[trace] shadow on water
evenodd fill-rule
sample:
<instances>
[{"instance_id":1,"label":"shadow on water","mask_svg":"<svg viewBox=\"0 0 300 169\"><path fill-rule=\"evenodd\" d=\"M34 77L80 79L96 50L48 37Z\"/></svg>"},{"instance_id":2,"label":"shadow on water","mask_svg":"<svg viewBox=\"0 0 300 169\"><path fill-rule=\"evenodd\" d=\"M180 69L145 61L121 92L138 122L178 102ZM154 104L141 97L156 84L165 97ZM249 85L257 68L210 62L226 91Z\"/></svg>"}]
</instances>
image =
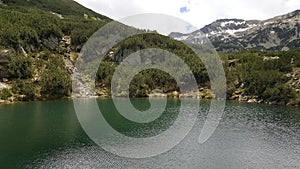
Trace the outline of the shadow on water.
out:
<instances>
[{"instance_id":1,"label":"shadow on water","mask_svg":"<svg viewBox=\"0 0 300 169\"><path fill-rule=\"evenodd\" d=\"M178 115L180 106L180 100L168 99L166 109L159 118L149 123L139 123L131 121L122 116L118 111L114 105L113 101L109 99L104 100L99 100L98 103L100 109L106 120L114 129L123 134L130 137L138 138L142 138L151 137L157 135L166 130L171 126L172 126ZM149 99L131 99L132 104L137 110L144 111L150 108Z\"/></svg>"}]
</instances>

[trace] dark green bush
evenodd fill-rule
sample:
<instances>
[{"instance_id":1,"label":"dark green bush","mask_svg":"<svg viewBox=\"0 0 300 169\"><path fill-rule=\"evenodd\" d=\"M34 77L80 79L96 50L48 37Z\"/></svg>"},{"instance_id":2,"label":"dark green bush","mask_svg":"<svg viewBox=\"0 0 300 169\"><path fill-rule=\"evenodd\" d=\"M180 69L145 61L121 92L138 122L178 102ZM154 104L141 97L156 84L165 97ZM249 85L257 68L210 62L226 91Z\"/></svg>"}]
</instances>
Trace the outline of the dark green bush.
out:
<instances>
[{"instance_id":1,"label":"dark green bush","mask_svg":"<svg viewBox=\"0 0 300 169\"><path fill-rule=\"evenodd\" d=\"M294 98L295 95L294 94L292 89L284 86L285 85L280 85L273 88L267 88L262 94L262 98L267 101L285 101L283 102L288 103L290 99Z\"/></svg>"},{"instance_id":2,"label":"dark green bush","mask_svg":"<svg viewBox=\"0 0 300 169\"><path fill-rule=\"evenodd\" d=\"M19 79L15 81L14 80L12 88L12 92L16 94L23 95L25 96L22 101L31 101L35 99L36 91L37 93L36 89L36 85L29 80L30 81L21 80Z\"/></svg>"},{"instance_id":3,"label":"dark green bush","mask_svg":"<svg viewBox=\"0 0 300 169\"><path fill-rule=\"evenodd\" d=\"M17 78L25 79L30 78L32 77L34 72L33 65L33 59L29 57L27 57L20 55L14 55L11 57L11 61L8 64L8 71L12 77Z\"/></svg>"},{"instance_id":4,"label":"dark green bush","mask_svg":"<svg viewBox=\"0 0 300 169\"><path fill-rule=\"evenodd\" d=\"M256 95L260 95L268 88L273 88L275 85L283 83L282 82L282 78L283 74L278 71L272 70L270 71L253 71L246 75L246 79L245 81L247 85L246 90L247 93L250 94Z\"/></svg>"},{"instance_id":5,"label":"dark green bush","mask_svg":"<svg viewBox=\"0 0 300 169\"><path fill-rule=\"evenodd\" d=\"M71 86L72 82L69 74L65 70L61 68L56 68L58 69L49 69L43 72L41 76L41 95L44 97L55 98L59 98L67 96L69 96L71 92Z\"/></svg>"},{"instance_id":6,"label":"dark green bush","mask_svg":"<svg viewBox=\"0 0 300 169\"><path fill-rule=\"evenodd\" d=\"M5 88L6 89L0 90L0 99L2 100L6 100L13 95L11 94L10 90Z\"/></svg>"}]
</instances>

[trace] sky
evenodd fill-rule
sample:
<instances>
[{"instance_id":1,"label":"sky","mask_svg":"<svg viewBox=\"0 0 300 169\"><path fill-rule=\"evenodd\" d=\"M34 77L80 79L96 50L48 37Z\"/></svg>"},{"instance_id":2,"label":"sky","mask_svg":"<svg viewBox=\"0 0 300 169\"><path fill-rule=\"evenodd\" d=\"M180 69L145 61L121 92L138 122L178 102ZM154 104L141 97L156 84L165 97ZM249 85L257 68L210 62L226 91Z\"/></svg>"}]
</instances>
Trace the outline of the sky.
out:
<instances>
[{"instance_id":1,"label":"sky","mask_svg":"<svg viewBox=\"0 0 300 169\"><path fill-rule=\"evenodd\" d=\"M254 19L261 20L271 18L275 16L288 13L300 8L300 0L74 0L81 4L99 13L107 16L115 20L138 14L149 13L167 14L181 19L194 26L185 25L186 31L192 31L196 28L201 28L206 25L209 24L218 19L230 18L245 19L249 20ZM163 32L165 35L167 32Z\"/></svg>"}]
</instances>

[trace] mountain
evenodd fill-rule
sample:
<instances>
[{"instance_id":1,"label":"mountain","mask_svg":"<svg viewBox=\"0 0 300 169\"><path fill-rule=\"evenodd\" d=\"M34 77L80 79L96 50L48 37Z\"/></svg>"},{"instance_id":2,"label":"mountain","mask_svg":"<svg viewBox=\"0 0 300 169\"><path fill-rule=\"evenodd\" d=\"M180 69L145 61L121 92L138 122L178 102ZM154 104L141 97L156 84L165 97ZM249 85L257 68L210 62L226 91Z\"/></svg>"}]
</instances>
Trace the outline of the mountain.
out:
<instances>
[{"instance_id":1,"label":"mountain","mask_svg":"<svg viewBox=\"0 0 300 169\"><path fill-rule=\"evenodd\" d=\"M87 8L72 0L1 0L0 3L4 4L10 6L18 6L36 8L46 11L57 13L57 14L65 16L78 16L82 17L85 13L86 14L91 17L94 17L99 19L108 21L111 20L111 19L103 15L97 13Z\"/></svg>"},{"instance_id":2,"label":"mountain","mask_svg":"<svg viewBox=\"0 0 300 169\"><path fill-rule=\"evenodd\" d=\"M257 20L228 19L221 19L214 22L196 31L189 34L184 34L176 32L171 33L169 36L177 40L185 41L189 41L194 43L198 40L207 37L214 44L218 51L237 51L245 49L262 50L286 50L299 48L300 44L300 9L285 15L278 16L270 19L261 21Z\"/></svg>"},{"instance_id":3,"label":"mountain","mask_svg":"<svg viewBox=\"0 0 300 169\"><path fill-rule=\"evenodd\" d=\"M0 102L6 102L42 100L71 97L73 78L80 89L75 91L77 97L86 96L88 92L85 82L89 76L80 76L75 68L75 64L82 48L92 34L111 20L109 18L96 13L82 6L71 0L0 0ZM228 99L251 102L262 102L274 104L286 104L300 106L300 50L291 51L270 51L266 52L254 51L246 51L231 53L219 53L223 62L227 78L228 90L227 89ZM283 48L281 44L288 44L293 47L299 46L297 42L299 10L287 15L278 17L265 21L247 21L235 19L229 19L219 20L191 34L184 35L180 33L173 33L172 36L181 40L200 40L195 37L209 37L220 50L240 50L244 48L260 48L274 45ZM167 50L181 58L190 68L199 86L199 98L210 99L214 97L213 93L210 89L210 81L205 66L193 51L182 42L156 33L149 33L131 37L121 42L110 50L105 56L97 72L95 81L87 81L94 83L97 89L93 94L97 96L110 97L111 80L117 67L126 57L135 52L143 49L156 48ZM156 69L148 69L135 76L130 85L130 93L120 93L120 96L141 97L149 96L154 89L159 89L169 96L178 97L179 89L174 78L168 74ZM187 79L186 72L177 66L172 67L182 79ZM86 61L85 65L88 69L96 62ZM192 93L182 93L184 97L190 97ZM155 62L160 62L160 60L154 58ZM145 62L149 62L141 58Z\"/></svg>"}]
</instances>

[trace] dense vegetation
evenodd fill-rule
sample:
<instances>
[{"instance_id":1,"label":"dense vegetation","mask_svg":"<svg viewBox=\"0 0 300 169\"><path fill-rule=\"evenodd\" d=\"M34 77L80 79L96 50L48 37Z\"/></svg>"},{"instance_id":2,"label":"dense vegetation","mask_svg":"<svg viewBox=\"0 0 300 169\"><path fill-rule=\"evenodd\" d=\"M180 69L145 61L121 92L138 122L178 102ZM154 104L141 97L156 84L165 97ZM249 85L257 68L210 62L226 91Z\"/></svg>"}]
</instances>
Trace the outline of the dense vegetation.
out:
<instances>
[{"instance_id":1,"label":"dense vegetation","mask_svg":"<svg viewBox=\"0 0 300 169\"><path fill-rule=\"evenodd\" d=\"M0 97L5 100L14 95L16 100L33 100L39 98L57 98L68 97L71 92L71 78L63 61L64 55L72 50L79 50L91 35L107 22L100 20L94 19L89 15L101 17L95 13L88 13L87 9L80 6L84 10L80 10L74 15L66 10L62 13L66 15L62 18L50 12L38 9L43 7L36 4L29 4L34 3L43 4L52 11L52 7L62 7L61 5L57 5L58 1L46 1L52 5L47 6L44 2L40 1L2 1L7 4L23 5L25 6L0 6L0 52L7 48L9 52L0 54L0 60L9 58L7 63L2 63L1 67L6 69L8 76L5 73L0 79L4 78L8 78L10 82L11 90L6 89L0 92ZM61 42L64 36L70 37L72 46L66 46L66 44ZM72 1L64 1L66 5L73 5L78 4ZM34 5L36 8L23 7L28 5ZM81 11L86 13L79 14Z\"/></svg>"},{"instance_id":2,"label":"dense vegetation","mask_svg":"<svg viewBox=\"0 0 300 169\"><path fill-rule=\"evenodd\" d=\"M85 19L83 15L80 17L73 17L61 19L55 15L49 13L41 10L23 7L0 7L0 46L10 47L16 49L18 49L21 45L27 52L33 52L41 50L44 48L48 48L54 50L57 44L59 39L61 39L63 35L71 35L73 41L73 45L81 45L98 29L106 22L99 21L95 21L91 19Z\"/></svg>"},{"instance_id":3,"label":"dense vegetation","mask_svg":"<svg viewBox=\"0 0 300 169\"><path fill-rule=\"evenodd\" d=\"M97 76L97 80L99 87L104 85L109 87L110 83L114 70L121 61L132 53L143 49L156 48L163 49L173 53L180 57L191 69L192 72L196 78L198 84L206 86L209 85L209 79L204 65L200 59L195 54L192 50L183 43L155 33L148 33L136 36L127 39L123 41L119 44L113 49L114 55L110 56L108 55L105 60L100 67ZM178 91L178 86L173 78L168 74L156 69L150 69L142 72L135 77L131 83L130 90L130 96L135 97L143 97L148 95L152 90L156 89L160 89L166 93L174 91ZM178 70L174 70L177 74L182 76L183 79L186 72L182 72L179 68ZM143 56L141 59L143 60Z\"/></svg>"},{"instance_id":4,"label":"dense vegetation","mask_svg":"<svg viewBox=\"0 0 300 169\"><path fill-rule=\"evenodd\" d=\"M93 11L82 6L76 2L72 0L2 0L2 2L3 2L9 6L15 6L32 7L46 11L50 12L54 12L60 14L64 16L76 16L80 17L86 14L91 17L93 17L108 21L111 20L107 17L99 14Z\"/></svg>"},{"instance_id":5,"label":"dense vegetation","mask_svg":"<svg viewBox=\"0 0 300 169\"><path fill-rule=\"evenodd\" d=\"M294 50L296 51L268 52L248 51L232 53L219 53L223 62L226 74L228 89L228 99L239 99L234 97L236 94L247 99L242 101L247 101L251 98L255 98L258 101L270 103L274 102L274 104L278 103L285 104L289 103L295 105L299 105L300 101L300 95L299 91L300 87L299 79L300 73L300 50ZM122 59L124 53L129 54L138 49L157 47L173 52L184 60L188 64L197 80L199 87L204 88L210 88L209 78L204 66L199 58L195 57L192 51L180 42L177 42L160 35L149 35L133 37L124 41L117 49L113 57L108 57L105 62L101 65L98 71L97 81L99 86L109 86L114 70ZM146 96L154 89L160 89L166 93L174 91L178 91L178 87L171 76L158 70L152 69L142 72L135 77L131 83L130 96L137 97Z\"/></svg>"},{"instance_id":6,"label":"dense vegetation","mask_svg":"<svg viewBox=\"0 0 300 169\"><path fill-rule=\"evenodd\" d=\"M95 31L107 23L108 19L78 5L70 0L60 0L57 6L58 0L38 0L34 1L12 0L2 0L10 6L0 6L0 61L8 58L8 62L0 63L0 74L4 67L7 71L8 84L11 88L0 90L0 100L14 99L23 101L39 99L48 99L69 97L71 92L71 72L65 60L75 61L82 46ZM228 89L228 99L238 99L244 101L255 99L265 102L272 102L296 105L300 104L299 84L300 68L300 50L282 52L267 52L247 51L236 53L219 53L225 67ZM123 59L133 52L149 48L158 48L167 50L182 58L190 68L195 77L200 88L209 89L210 85L206 69L200 59L183 43L155 33L148 33L126 39L112 48L113 54L108 53L98 69L96 81L96 89L109 91L111 79L116 68ZM130 97L145 97L154 89L160 89L164 92L168 93L179 90L175 80L168 74L156 69L148 69L136 75L130 85ZM68 37L71 41L71 45L64 41L62 37ZM63 18L49 12L55 12L63 15ZM178 74L184 78L185 74L179 70ZM1 52L6 48L10 52ZM105 20L94 19L98 17Z\"/></svg>"},{"instance_id":7,"label":"dense vegetation","mask_svg":"<svg viewBox=\"0 0 300 169\"><path fill-rule=\"evenodd\" d=\"M226 64L226 71L228 83L228 96L231 97L238 88L242 89L245 95L252 96L256 96L260 99L271 102L275 101L279 101L287 103L299 104L299 90L300 86L298 80L299 76L300 60L300 50L295 51L279 52L246 52L238 53L222 54ZM228 63L234 59L235 63L231 65Z\"/></svg>"}]
</instances>

